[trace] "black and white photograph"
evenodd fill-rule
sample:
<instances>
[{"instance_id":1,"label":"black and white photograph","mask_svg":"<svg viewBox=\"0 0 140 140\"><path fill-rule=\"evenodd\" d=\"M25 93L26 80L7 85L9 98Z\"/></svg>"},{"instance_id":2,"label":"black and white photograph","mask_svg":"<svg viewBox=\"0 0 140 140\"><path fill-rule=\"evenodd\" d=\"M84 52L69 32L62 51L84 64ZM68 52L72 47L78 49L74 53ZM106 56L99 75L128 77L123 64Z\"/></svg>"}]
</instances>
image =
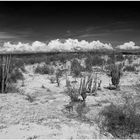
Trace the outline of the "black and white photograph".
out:
<instances>
[{"instance_id":1,"label":"black and white photograph","mask_svg":"<svg viewBox=\"0 0 140 140\"><path fill-rule=\"evenodd\" d=\"M0 139L24 139L28 140L35 139L63 140L106 139L140 139L140 1L0 1Z\"/></svg>"}]
</instances>

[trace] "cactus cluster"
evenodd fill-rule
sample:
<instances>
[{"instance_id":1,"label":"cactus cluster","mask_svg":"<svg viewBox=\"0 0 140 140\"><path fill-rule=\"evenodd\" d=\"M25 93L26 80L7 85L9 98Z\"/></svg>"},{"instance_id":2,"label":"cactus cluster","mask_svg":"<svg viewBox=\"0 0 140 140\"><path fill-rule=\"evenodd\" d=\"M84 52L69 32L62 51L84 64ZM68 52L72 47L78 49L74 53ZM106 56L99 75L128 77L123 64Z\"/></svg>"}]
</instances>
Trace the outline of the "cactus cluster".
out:
<instances>
[{"instance_id":1,"label":"cactus cluster","mask_svg":"<svg viewBox=\"0 0 140 140\"><path fill-rule=\"evenodd\" d=\"M0 71L0 92L2 93L6 93L7 92L8 82L10 76L9 71L10 73L10 68L11 56L1 56L1 60Z\"/></svg>"},{"instance_id":2,"label":"cactus cluster","mask_svg":"<svg viewBox=\"0 0 140 140\"><path fill-rule=\"evenodd\" d=\"M67 78L66 76L66 82L67 92L73 102L73 100L77 101L79 100L78 97L81 96L84 102L86 98L88 93L96 95L97 94L97 90L100 89L101 89L101 79L98 83L97 74L95 74L95 79L91 73L90 75L82 77L80 80L80 86L79 84L78 88L73 87L70 82Z\"/></svg>"},{"instance_id":3,"label":"cactus cluster","mask_svg":"<svg viewBox=\"0 0 140 140\"><path fill-rule=\"evenodd\" d=\"M97 93L96 94L97 90L101 90L101 82L103 81L99 80L98 79L97 74L96 72L94 76L92 73L89 75L88 75L85 86L86 90L87 93L94 94L96 95ZM83 78L86 79L86 78L87 77Z\"/></svg>"}]
</instances>

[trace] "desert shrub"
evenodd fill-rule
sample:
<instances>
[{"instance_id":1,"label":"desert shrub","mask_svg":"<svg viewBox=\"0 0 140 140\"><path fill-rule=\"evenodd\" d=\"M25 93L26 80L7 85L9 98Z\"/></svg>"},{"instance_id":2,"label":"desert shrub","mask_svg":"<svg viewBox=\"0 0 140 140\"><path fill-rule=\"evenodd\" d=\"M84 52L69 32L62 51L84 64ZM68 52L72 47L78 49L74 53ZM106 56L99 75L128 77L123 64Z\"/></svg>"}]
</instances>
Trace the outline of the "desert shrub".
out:
<instances>
[{"instance_id":1,"label":"desert shrub","mask_svg":"<svg viewBox=\"0 0 140 140\"><path fill-rule=\"evenodd\" d=\"M79 60L75 59L72 61L71 68L72 75L73 73L75 78L81 75L82 67L78 61Z\"/></svg>"},{"instance_id":2,"label":"desert shrub","mask_svg":"<svg viewBox=\"0 0 140 140\"><path fill-rule=\"evenodd\" d=\"M24 60L25 64L31 64L32 65L38 62L36 58L32 57L28 58L25 58Z\"/></svg>"},{"instance_id":3,"label":"desert shrub","mask_svg":"<svg viewBox=\"0 0 140 140\"><path fill-rule=\"evenodd\" d=\"M115 54L111 54L110 56L109 54L109 59L107 60L107 64L110 65L114 64L116 60L116 58Z\"/></svg>"},{"instance_id":4,"label":"desert shrub","mask_svg":"<svg viewBox=\"0 0 140 140\"><path fill-rule=\"evenodd\" d=\"M116 57L116 61L123 61L124 59L124 58L122 54L118 54Z\"/></svg>"},{"instance_id":5,"label":"desert shrub","mask_svg":"<svg viewBox=\"0 0 140 140\"><path fill-rule=\"evenodd\" d=\"M132 65L128 65L124 67L126 68L123 69L123 71L134 72L136 71L136 67Z\"/></svg>"},{"instance_id":6,"label":"desert shrub","mask_svg":"<svg viewBox=\"0 0 140 140\"><path fill-rule=\"evenodd\" d=\"M87 71L91 72L92 70L92 62L90 58L89 60L89 56L85 61L86 67L86 71Z\"/></svg>"},{"instance_id":7,"label":"desert shrub","mask_svg":"<svg viewBox=\"0 0 140 140\"><path fill-rule=\"evenodd\" d=\"M109 71L108 76L112 77L111 78L112 84L113 85L116 87L119 85L120 79L122 75L121 67L118 65L113 64L113 66L112 64L109 68Z\"/></svg>"},{"instance_id":8,"label":"desert shrub","mask_svg":"<svg viewBox=\"0 0 140 140\"><path fill-rule=\"evenodd\" d=\"M92 70L92 66L101 66L103 63L103 58L102 60L101 56L97 55L88 55L86 60L85 61L86 65L86 69L90 71Z\"/></svg>"},{"instance_id":9,"label":"desert shrub","mask_svg":"<svg viewBox=\"0 0 140 140\"><path fill-rule=\"evenodd\" d=\"M78 99L79 96L78 89L75 89L77 88L70 86L72 87L68 87L66 91L66 93L70 98L72 102L76 102L79 101L79 97Z\"/></svg>"},{"instance_id":10,"label":"desert shrub","mask_svg":"<svg viewBox=\"0 0 140 140\"><path fill-rule=\"evenodd\" d=\"M19 93L19 89L12 83L11 83L7 86L6 93Z\"/></svg>"},{"instance_id":11,"label":"desert shrub","mask_svg":"<svg viewBox=\"0 0 140 140\"><path fill-rule=\"evenodd\" d=\"M65 63L67 59L68 55L64 54L59 54L57 55L56 56L56 60L58 60L62 63Z\"/></svg>"},{"instance_id":12,"label":"desert shrub","mask_svg":"<svg viewBox=\"0 0 140 140\"><path fill-rule=\"evenodd\" d=\"M128 60L129 64L133 62L133 56L131 55L126 55L125 58L126 59Z\"/></svg>"},{"instance_id":13,"label":"desert shrub","mask_svg":"<svg viewBox=\"0 0 140 140\"><path fill-rule=\"evenodd\" d=\"M53 74L54 73L54 69L50 67L47 65L40 66L38 65L35 70L35 73L44 74Z\"/></svg>"},{"instance_id":14,"label":"desert shrub","mask_svg":"<svg viewBox=\"0 0 140 140\"><path fill-rule=\"evenodd\" d=\"M32 65L36 63L46 62L44 63L50 62L49 57L45 55L42 54L41 56L37 54L33 55L29 56L30 55L19 57L15 56L15 59L17 59L21 61L25 64L28 65Z\"/></svg>"},{"instance_id":15,"label":"desert shrub","mask_svg":"<svg viewBox=\"0 0 140 140\"><path fill-rule=\"evenodd\" d=\"M33 96L27 94L26 96L26 100L27 100L31 103L35 101L36 99L35 98L37 97Z\"/></svg>"},{"instance_id":16,"label":"desert shrub","mask_svg":"<svg viewBox=\"0 0 140 140\"><path fill-rule=\"evenodd\" d=\"M25 72L25 70L26 72L24 63L21 59L14 57L11 59L10 69L9 72L10 70L9 81L9 82L13 82L16 83L18 79L19 80L23 80L24 78L22 72Z\"/></svg>"},{"instance_id":17,"label":"desert shrub","mask_svg":"<svg viewBox=\"0 0 140 140\"><path fill-rule=\"evenodd\" d=\"M18 79L19 80L23 80L24 77L23 76L22 72L17 68L15 69L11 72L11 73L9 77L9 82L11 82L12 84L12 82L16 83Z\"/></svg>"},{"instance_id":18,"label":"desert shrub","mask_svg":"<svg viewBox=\"0 0 140 140\"><path fill-rule=\"evenodd\" d=\"M107 60L107 64L110 65L114 63L114 60L110 58Z\"/></svg>"},{"instance_id":19,"label":"desert shrub","mask_svg":"<svg viewBox=\"0 0 140 140\"><path fill-rule=\"evenodd\" d=\"M12 70L16 68L18 68L22 70L23 72L27 71L25 69L25 65L23 61L21 60L23 59L16 58L12 58L11 64L10 67L11 71Z\"/></svg>"},{"instance_id":20,"label":"desert shrub","mask_svg":"<svg viewBox=\"0 0 140 140\"><path fill-rule=\"evenodd\" d=\"M56 77L52 76L49 78L49 79L52 84L56 81Z\"/></svg>"},{"instance_id":21,"label":"desert shrub","mask_svg":"<svg viewBox=\"0 0 140 140\"><path fill-rule=\"evenodd\" d=\"M140 132L140 115L136 113L135 109L135 105L133 104L126 103L123 105L118 106L112 103L111 105L104 108L99 114L100 121L99 126L102 129L100 130L106 131L110 133L116 138L133 138L133 134L139 134ZM101 119L102 118L104 119Z\"/></svg>"}]
</instances>

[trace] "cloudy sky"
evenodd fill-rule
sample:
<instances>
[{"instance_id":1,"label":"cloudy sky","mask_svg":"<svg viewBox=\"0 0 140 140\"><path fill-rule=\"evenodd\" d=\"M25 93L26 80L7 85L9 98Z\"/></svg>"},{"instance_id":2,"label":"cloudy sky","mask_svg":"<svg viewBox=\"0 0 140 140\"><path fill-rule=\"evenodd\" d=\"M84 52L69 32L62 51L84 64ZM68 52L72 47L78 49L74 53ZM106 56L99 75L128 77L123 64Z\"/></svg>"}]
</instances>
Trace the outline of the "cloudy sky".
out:
<instances>
[{"instance_id":1,"label":"cloudy sky","mask_svg":"<svg viewBox=\"0 0 140 140\"><path fill-rule=\"evenodd\" d=\"M0 2L0 40L17 41L23 41L27 42L39 40L37 41L48 41L54 39L66 39L68 38L91 41L94 40L99 40L105 43L110 43L115 46L122 44L126 42L133 41L138 45L140 45L140 2L48 2Z\"/></svg>"}]
</instances>

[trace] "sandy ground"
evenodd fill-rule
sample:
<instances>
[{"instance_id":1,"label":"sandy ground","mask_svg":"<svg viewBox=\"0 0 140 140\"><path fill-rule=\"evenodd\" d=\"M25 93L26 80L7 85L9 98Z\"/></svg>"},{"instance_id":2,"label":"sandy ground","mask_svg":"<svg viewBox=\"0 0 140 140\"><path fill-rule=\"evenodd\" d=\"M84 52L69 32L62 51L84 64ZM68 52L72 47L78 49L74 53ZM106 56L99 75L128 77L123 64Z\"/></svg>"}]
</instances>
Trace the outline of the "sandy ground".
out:
<instances>
[{"instance_id":1,"label":"sandy ground","mask_svg":"<svg viewBox=\"0 0 140 140\"><path fill-rule=\"evenodd\" d=\"M56 83L52 84L49 79L49 75L34 74L32 66L26 66L27 73L23 75L25 76L25 85L21 88L21 82L18 83L18 86L21 92L17 93L1 94L0 97L0 138L3 139L7 138L14 139L40 139L44 138L55 139L53 138L60 139L97 139L95 138L101 139L103 138L108 139L113 137L109 134L101 134L95 119L96 120L99 112L104 106L109 105L111 101L115 103L123 102L122 98L122 94L129 93L137 94L135 89L131 87L139 82L138 75L133 73L125 73L120 82L121 87L121 91L116 91L105 89L104 87L108 86L111 82L109 77L102 73L97 75L102 81L102 90L97 92L97 96L88 96L86 100L86 105L78 104L74 104L74 110L70 111L66 110L65 106L69 103L69 97L65 93L65 79L66 78L62 77L60 87L57 87ZM30 102L27 95L29 95L32 97L33 101Z\"/></svg>"}]
</instances>

